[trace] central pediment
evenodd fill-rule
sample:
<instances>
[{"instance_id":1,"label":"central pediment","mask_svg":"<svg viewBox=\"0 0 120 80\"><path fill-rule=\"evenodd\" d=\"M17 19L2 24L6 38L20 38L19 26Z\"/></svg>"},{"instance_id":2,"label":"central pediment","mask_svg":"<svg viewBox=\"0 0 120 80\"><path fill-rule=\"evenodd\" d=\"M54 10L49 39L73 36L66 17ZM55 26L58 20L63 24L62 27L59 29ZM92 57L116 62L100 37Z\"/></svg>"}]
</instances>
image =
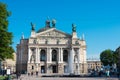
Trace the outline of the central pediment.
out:
<instances>
[{"instance_id":1,"label":"central pediment","mask_svg":"<svg viewBox=\"0 0 120 80\"><path fill-rule=\"evenodd\" d=\"M37 33L36 36L43 37L63 37L69 38L73 37L69 34L58 30L55 29L57 28L51 28L49 29L48 29L44 31Z\"/></svg>"}]
</instances>

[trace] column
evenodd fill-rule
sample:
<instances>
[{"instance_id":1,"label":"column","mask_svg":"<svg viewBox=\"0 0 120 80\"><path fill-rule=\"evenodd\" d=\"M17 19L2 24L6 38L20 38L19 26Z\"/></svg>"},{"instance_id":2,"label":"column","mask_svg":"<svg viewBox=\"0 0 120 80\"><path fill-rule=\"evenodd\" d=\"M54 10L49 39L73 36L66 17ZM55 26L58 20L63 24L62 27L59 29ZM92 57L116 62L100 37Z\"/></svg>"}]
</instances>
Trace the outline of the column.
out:
<instances>
[{"instance_id":1,"label":"column","mask_svg":"<svg viewBox=\"0 0 120 80\"><path fill-rule=\"evenodd\" d=\"M59 54L58 57L58 61L60 64L61 60L61 56L60 49L62 48L59 48L58 53Z\"/></svg>"},{"instance_id":2,"label":"column","mask_svg":"<svg viewBox=\"0 0 120 80\"><path fill-rule=\"evenodd\" d=\"M47 63L51 63L51 48L47 48Z\"/></svg>"},{"instance_id":3,"label":"column","mask_svg":"<svg viewBox=\"0 0 120 80\"><path fill-rule=\"evenodd\" d=\"M86 63L86 49L84 49L84 57L83 60L84 58L84 63Z\"/></svg>"},{"instance_id":4,"label":"column","mask_svg":"<svg viewBox=\"0 0 120 80\"><path fill-rule=\"evenodd\" d=\"M37 60L39 64L40 62L40 53L41 49L38 48L37 57L38 55Z\"/></svg>"},{"instance_id":5,"label":"column","mask_svg":"<svg viewBox=\"0 0 120 80\"><path fill-rule=\"evenodd\" d=\"M48 48L47 46L46 53L46 60L47 64L49 61L48 56L49 58L48 52Z\"/></svg>"},{"instance_id":6,"label":"column","mask_svg":"<svg viewBox=\"0 0 120 80\"><path fill-rule=\"evenodd\" d=\"M63 62L63 49L61 47L61 62Z\"/></svg>"},{"instance_id":7,"label":"column","mask_svg":"<svg viewBox=\"0 0 120 80\"><path fill-rule=\"evenodd\" d=\"M36 63L39 63L40 59L39 61L39 48L36 48Z\"/></svg>"},{"instance_id":8,"label":"column","mask_svg":"<svg viewBox=\"0 0 120 80\"><path fill-rule=\"evenodd\" d=\"M51 62L50 61L50 53L49 55L50 51L50 48L47 48L47 52L46 50L47 54L47 63Z\"/></svg>"},{"instance_id":9,"label":"column","mask_svg":"<svg viewBox=\"0 0 120 80\"><path fill-rule=\"evenodd\" d=\"M73 69L74 71L73 67L74 69L73 64L74 60L73 62L74 58L74 55L73 57L74 51L73 47L70 51L70 55L69 62L69 73L72 73L73 75Z\"/></svg>"},{"instance_id":10,"label":"column","mask_svg":"<svg viewBox=\"0 0 120 80\"><path fill-rule=\"evenodd\" d=\"M40 64L41 53L40 55L41 52L41 49L39 49L38 58Z\"/></svg>"},{"instance_id":11,"label":"column","mask_svg":"<svg viewBox=\"0 0 120 80\"><path fill-rule=\"evenodd\" d=\"M37 63L37 57L38 59L37 52L38 48L36 48L35 55L35 63Z\"/></svg>"},{"instance_id":12,"label":"column","mask_svg":"<svg viewBox=\"0 0 120 80\"><path fill-rule=\"evenodd\" d=\"M52 51L50 47L49 53L50 51L49 55L50 53L49 57L50 55L50 63L52 60L51 53Z\"/></svg>"},{"instance_id":13,"label":"column","mask_svg":"<svg viewBox=\"0 0 120 80\"><path fill-rule=\"evenodd\" d=\"M36 64L36 71L38 71L38 64Z\"/></svg>"}]
</instances>

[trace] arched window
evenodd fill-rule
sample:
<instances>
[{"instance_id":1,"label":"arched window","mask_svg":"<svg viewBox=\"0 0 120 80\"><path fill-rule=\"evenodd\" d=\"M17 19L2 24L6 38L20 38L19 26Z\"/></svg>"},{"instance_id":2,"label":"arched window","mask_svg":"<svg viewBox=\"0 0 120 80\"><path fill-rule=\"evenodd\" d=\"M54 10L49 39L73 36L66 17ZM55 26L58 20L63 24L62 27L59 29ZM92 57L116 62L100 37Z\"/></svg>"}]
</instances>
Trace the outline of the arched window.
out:
<instances>
[{"instance_id":1,"label":"arched window","mask_svg":"<svg viewBox=\"0 0 120 80\"><path fill-rule=\"evenodd\" d=\"M52 61L57 61L57 52L58 51L54 50L52 52Z\"/></svg>"},{"instance_id":2,"label":"arched window","mask_svg":"<svg viewBox=\"0 0 120 80\"><path fill-rule=\"evenodd\" d=\"M45 50L41 50L40 55L40 61L45 61L46 59L46 55Z\"/></svg>"},{"instance_id":3,"label":"arched window","mask_svg":"<svg viewBox=\"0 0 120 80\"><path fill-rule=\"evenodd\" d=\"M68 52L69 51L65 50L63 52L63 61L67 62L68 60Z\"/></svg>"}]
</instances>

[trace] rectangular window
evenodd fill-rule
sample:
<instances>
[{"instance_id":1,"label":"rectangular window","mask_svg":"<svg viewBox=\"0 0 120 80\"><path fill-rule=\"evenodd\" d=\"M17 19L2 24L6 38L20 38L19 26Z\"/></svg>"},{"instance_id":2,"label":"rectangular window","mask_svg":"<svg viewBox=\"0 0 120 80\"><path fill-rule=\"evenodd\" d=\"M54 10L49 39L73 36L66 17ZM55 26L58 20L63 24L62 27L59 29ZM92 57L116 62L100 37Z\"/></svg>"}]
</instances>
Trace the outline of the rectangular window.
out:
<instances>
[{"instance_id":1,"label":"rectangular window","mask_svg":"<svg viewBox=\"0 0 120 80\"><path fill-rule=\"evenodd\" d=\"M34 70L34 66L32 66L32 70Z\"/></svg>"}]
</instances>

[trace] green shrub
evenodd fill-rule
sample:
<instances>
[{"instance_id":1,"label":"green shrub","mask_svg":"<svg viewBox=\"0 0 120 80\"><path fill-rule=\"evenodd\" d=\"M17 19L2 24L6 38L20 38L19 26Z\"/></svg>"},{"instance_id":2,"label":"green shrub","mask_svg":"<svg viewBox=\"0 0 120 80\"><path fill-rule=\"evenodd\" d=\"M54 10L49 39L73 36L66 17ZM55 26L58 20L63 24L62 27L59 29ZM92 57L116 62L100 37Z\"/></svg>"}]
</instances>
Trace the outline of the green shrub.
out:
<instances>
[{"instance_id":1,"label":"green shrub","mask_svg":"<svg viewBox=\"0 0 120 80\"><path fill-rule=\"evenodd\" d=\"M0 80L5 80L7 77L8 76L0 76Z\"/></svg>"}]
</instances>

